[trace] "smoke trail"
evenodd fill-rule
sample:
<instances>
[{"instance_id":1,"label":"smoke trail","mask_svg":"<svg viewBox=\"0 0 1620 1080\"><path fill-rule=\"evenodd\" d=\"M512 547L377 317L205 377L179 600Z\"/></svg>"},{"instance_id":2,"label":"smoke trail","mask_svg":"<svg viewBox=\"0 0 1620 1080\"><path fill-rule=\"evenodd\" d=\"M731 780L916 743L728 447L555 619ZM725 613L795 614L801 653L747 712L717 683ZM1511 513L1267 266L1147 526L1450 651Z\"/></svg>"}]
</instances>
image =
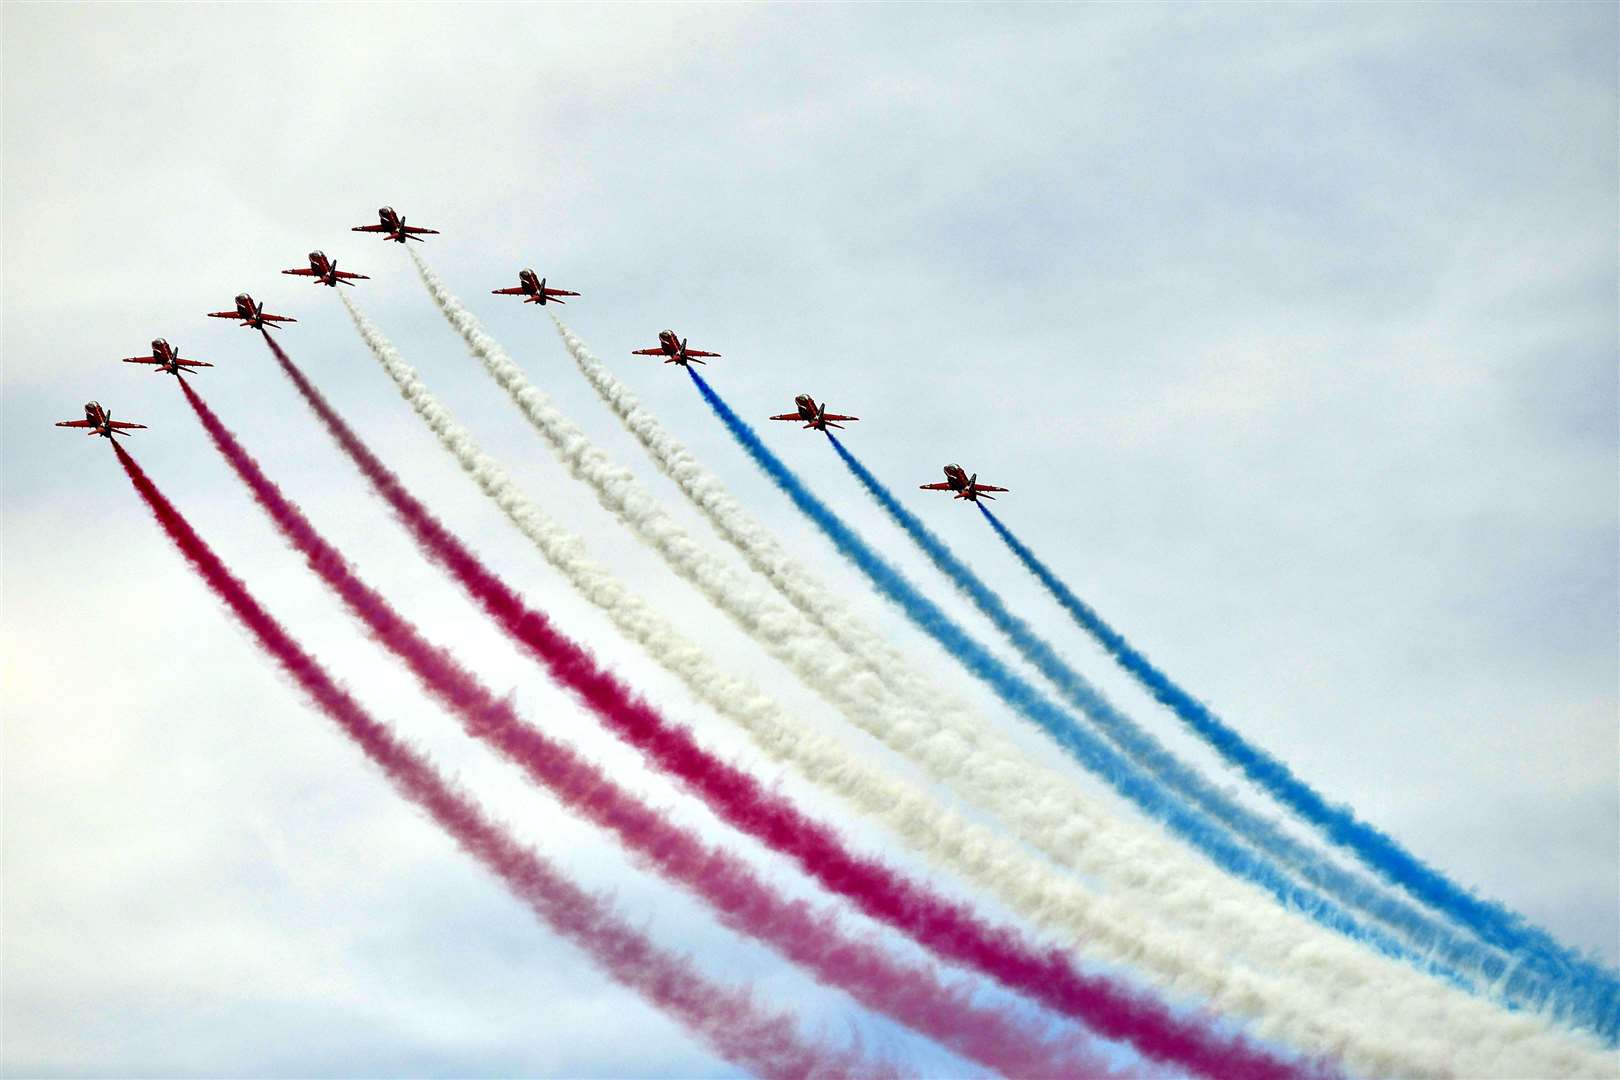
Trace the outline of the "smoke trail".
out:
<instances>
[{"instance_id":1,"label":"smoke trail","mask_svg":"<svg viewBox=\"0 0 1620 1080\"><path fill-rule=\"evenodd\" d=\"M1164 674L1069 589L985 504L975 503L986 520L1017 557L1082 629L1091 634L1127 672L1179 717L1224 758L1279 801L1319 829L1331 841L1348 849L1385 878L1504 949L1533 954L1556 968L1573 969L1588 985L1569 988L1586 994L1606 987L1607 995L1589 1015L1610 1021L1605 1035L1613 1039L1620 1016L1620 990L1612 973L1605 972L1501 904L1474 895L1404 849L1392 838L1356 817L1349 807L1331 804L1278 760L1252 744Z\"/></svg>"},{"instance_id":2,"label":"smoke trail","mask_svg":"<svg viewBox=\"0 0 1620 1080\"><path fill-rule=\"evenodd\" d=\"M746 990L730 989L704 979L684 958L658 948L598 899L570 882L533 850L521 845L371 715L318 664L249 593L121 445L112 445L128 477L162 527L205 583L318 708L339 725L383 772L401 795L425 810L463 849L495 876L546 925L584 950L610 977L674 1017L722 1057L744 1068L776 1076L847 1075L860 1064L853 1057L803 1042L787 1014L760 1010Z\"/></svg>"},{"instance_id":3,"label":"smoke trail","mask_svg":"<svg viewBox=\"0 0 1620 1080\"><path fill-rule=\"evenodd\" d=\"M919 726L870 729L943 783L962 786L1044 844L1047 855L1112 885L1110 893L1094 894L1004 837L938 806L914 785L874 772L863 758L818 731L795 724L756 687L722 673L707 655L585 554L584 544L530 501L431 393L394 347L347 296L340 296L364 342L399 392L457 462L547 560L626 634L721 715L739 725L762 749L894 830L912 847L990 890L1029 919L1061 936L1068 945L1144 972L1173 995L1202 995L1223 1013L1257 1020L1256 1034L1341 1059L1368 1076L1605 1074L1607 1067L1523 1017L1510 1017L1365 954L1288 913L1280 913L1152 833L1091 812L1088 804L1057 797L1035 770L980 747L971 731L941 741Z\"/></svg>"},{"instance_id":4,"label":"smoke trail","mask_svg":"<svg viewBox=\"0 0 1620 1080\"><path fill-rule=\"evenodd\" d=\"M948 701L907 668L902 660L835 600L833 593L802 568L727 493L718 479L708 473L554 313L552 319L580 372L648 452L656 464L756 570L803 613L827 631L850 656L865 661L890 688L931 706L934 713L953 712L952 722L972 723L961 706ZM1176 789L1196 796L1212 814L1267 851L1307 870L1311 880L1360 905L1427 947L1445 939L1445 958L1455 964L1483 970L1488 978L1500 977L1507 967L1500 957L1473 944L1445 938L1445 929L1402 905L1392 903L1361 880L1334 867L1268 821L1249 812L1205 782L1074 676L1066 689L1080 691L1079 704L1103 713L1099 721L1112 739Z\"/></svg>"},{"instance_id":5,"label":"smoke trail","mask_svg":"<svg viewBox=\"0 0 1620 1080\"><path fill-rule=\"evenodd\" d=\"M1353 938L1375 944L1392 955L1403 955L1398 945L1372 930L1362 927L1334 904L1304 889L1247 850L1195 811L1168 799L1113 750L1074 726L1070 718L968 635L857 536L830 509L809 493L695 370L688 368L688 375L734 437L846 556L887 596L975 676L986 682L1005 702L1044 729L1070 753L1156 819L1162 821L1229 872L1261 885L1288 907L1304 911L1323 924Z\"/></svg>"},{"instance_id":6,"label":"smoke trail","mask_svg":"<svg viewBox=\"0 0 1620 1080\"><path fill-rule=\"evenodd\" d=\"M1512 1000L1540 1005L1554 988L1568 994L1569 986L1550 987L1536 972L1510 967L1498 953L1457 935L1448 927L1341 868L1213 786L1111 704L1068 664L935 536L829 431L826 436L838 455L874 499L947 577L1012 641L1016 648L1111 740L1173 792L1199 806L1264 853L1285 864L1336 899L1361 909L1401 932L1434 960L1460 972L1477 972ZM1079 758L1079 745L1090 738L1074 726L1071 716L1056 712L1043 719L1032 718ZM1586 994L1577 992L1573 1002L1584 1006Z\"/></svg>"},{"instance_id":7,"label":"smoke trail","mask_svg":"<svg viewBox=\"0 0 1620 1080\"><path fill-rule=\"evenodd\" d=\"M1449 927L1343 869L1220 791L1107 701L1020 618L1009 611L1000 598L874 476L830 431L827 440L863 487L951 581L1073 705L1082 710L1105 735L1174 792L1196 803L1260 850L1286 864L1332 896L1375 916L1427 951L1429 957L1455 969L1482 973L1485 982L1510 1000L1542 1007L1557 1004L1588 1023L1613 1024L1612 1010L1593 1000L1591 985L1570 980L1568 972L1554 968L1549 981L1547 965L1532 956L1528 963L1511 966L1497 953L1457 934Z\"/></svg>"},{"instance_id":8,"label":"smoke trail","mask_svg":"<svg viewBox=\"0 0 1620 1080\"><path fill-rule=\"evenodd\" d=\"M1235 882L1208 874L1206 867L1142 832L1118 835L1112 857L1081 863L1085 842L1103 840L1110 823L1094 817L1080 836L1070 821L1049 821L1023 835L1052 857L1130 889L1137 903L1175 911L1166 917L1201 927L1211 940L1241 942L1239 947L1264 956L1308 982L1328 979L1337 998L1381 985L1384 991L1368 993L1363 1008L1375 1011L1397 984L1407 997L1387 1014L1385 1022L1414 1031L1456 1030L1449 1026L1467 1010L1486 1029L1516 1028L1521 1034L1493 1044L1498 1049L1465 1069L1454 1055L1450 1065L1468 1072L1503 1069L1501 1057L1518 1038L1542 1031L1549 1054L1574 1053L1565 1069L1598 1069L1589 1055L1530 1017L1505 1015L1484 1002L1445 988L1409 969L1384 962L1300 924L1291 916L1298 911L1318 922L1347 919L1326 905L1304 908L1288 883L1221 834L1213 834L1180 805L1150 800L1173 828L1194 834L1206 854L1281 898L1286 914L1267 910L1246 890L1230 891ZM747 454L877 587L1014 708L1067 732L1064 715L969 637L872 550L800 482L694 370L687 371L701 394ZM1030 798L1042 784L1037 772L1026 767L1004 769L1004 797L990 804L1008 820L1039 820ZM982 747L964 765L975 771L993 769L989 749ZM993 785L959 775L980 799L994 798ZM1474 1044L1447 1034L1455 1054L1473 1057ZM1120 761L1105 747L1097 747L1100 761ZM1132 787L1133 800L1151 794ZM1314 971L1308 977L1298 965L1305 961ZM1209 918L1224 899L1223 914ZM1427 1019L1418 1021L1416 1009L1427 1011ZM1403 1071L1380 1067L1372 1072Z\"/></svg>"},{"instance_id":9,"label":"smoke trail","mask_svg":"<svg viewBox=\"0 0 1620 1080\"><path fill-rule=\"evenodd\" d=\"M852 613L836 594L797 561L731 497L720 480L705 470L684 446L671 436L657 419L553 312L552 319L578 369L601 398L645 448L661 472L672 479L715 528L785 598L833 639L848 655L869 667L891 690L927 704L935 711L949 711L967 718L966 706L951 700L908 665L898 652Z\"/></svg>"},{"instance_id":10,"label":"smoke trail","mask_svg":"<svg viewBox=\"0 0 1620 1080\"><path fill-rule=\"evenodd\" d=\"M410 253L422 280L444 317L460 332L470 350L552 448L561 463L590 487L599 502L669 565L811 688L841 710L865 709L890 699L888 691L871 673L838 652L812 622L733 570L713 552L698 545L625 468L615 463L540 391L415 252Z\"/></svg>"},{"instance_id":11,"label":"smoke trail","mask_svg":"<svg viewBox=\"0 0 1620 1080\"><path fill-rule=\"evenodd\" d=\"M1012 1075L1060 1075L1109 1071L1087 1043L1046 1035L1041 1027L1004 1010L977 1006L966 986L944 983L933 968L896 961L873 939L846 934L832 913L784 897L763 881L744 861L681 830L611 780L602 770L519 718L509 699L495 695L443 648L432 645L386 599L356 576L342 554L320 536L295 504L288 500L193 389L182 380L181 389L218 449L307 565L338 595L378 641L407 665L428 692L461 718L468 733L489 743L574 811L616 834L636 856L710 903L731 928L761 940L820 979L966 1057Z\"/></svg>"},{"instance_id":12,"label":"smoke trail","mask_svg":"<svg viewBox=\"0 0 1620 1080\"><path fill-rule=\"evenodd\" d=\"M874 707L894 714L893 698L871 676L835 654L807 620L731 572L723 561L701 548L654 501L627 470L615 464L538 389L414 251L410 256L432 298L478 359L575 476L590 485L599 502L688 581L811 687L853 719ZM1400 956L1400 946L1378 932L1362 926L1335 905L1300 887L1192 811L1167 799L1111 749L1072 726L1067 716L1027 691L1013 687L1009 672L997 685L1026 700L1024 706L1065 747L1151 813L1168 822L1231 871L1261 882L1285 902L1303 906L1326 925ZM993 660L981 649L974 661L982 673ZM700 386L707 385L688 367Z\"/></svg>"},{"instance_id":13,"label":"smoke trail","mask_svg":"<svg viewBox=\"0 0 1620 1080\"><path fill-rule=\"evenodd\" d=\"M816 691L851 717L874 707L893 714L893 698L869 674L836 655L805 618L731 572L723 561L701 548L653 500L626 469L616 465L536 387L414 251L410 255L430 295L478 359L575 476L590 485L598 500L679 573ZM1176 827L1228 869L1263 883L1286 902L1304 906L1326 925L1399 956L1399 946L1380 933L1362 926L1335 905L1296 885L1197 814L1169 800L1108 747L1074 728L1063 713L1032 698L1037 720L1077 756L1152 813Z\"/></svg>"},{"instance_id":14,"label":"smoke trail","mask_svg":"<svg viewBox=\"0 0 1620 1080\"><path fill-rule=\"evenodd\" d=\"M1038 950L1015 930L995 926L879 862L854 856L832 829L803 815L790 801L767 790L756 778L702 748L687 728L669 721L597 664L585 649L562 634L487 567L404 487L326 400L274 339L265 336L272 353L316 415L429 557L448 571L505 631L589 706L615 734L639 749L701 797L723 819L793 859L826 888L848 898L869 915L901 929L944 958L963 962L1057 1011L1084 1021L1098 1034L1131 1041L1148 1058L1176 1063L1210 1076L1276 1077L1296 1071L1245 1041L1217 1036L1204 1024L1179 1019L1160 1004L1103 979L1084 976L1063 949Z\"/></svg>"}]
</instances>

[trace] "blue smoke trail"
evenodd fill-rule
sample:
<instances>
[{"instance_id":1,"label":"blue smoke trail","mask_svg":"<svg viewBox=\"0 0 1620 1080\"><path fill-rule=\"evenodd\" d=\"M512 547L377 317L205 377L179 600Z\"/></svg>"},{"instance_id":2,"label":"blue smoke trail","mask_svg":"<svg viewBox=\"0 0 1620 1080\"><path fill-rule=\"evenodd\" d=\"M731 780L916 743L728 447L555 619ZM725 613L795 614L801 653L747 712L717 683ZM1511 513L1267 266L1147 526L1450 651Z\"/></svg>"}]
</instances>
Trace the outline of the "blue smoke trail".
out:
<instances>
[{"instance_id":1,"label":"blue smoke trail","mask_svg":"<svg viewBox=\"0 0 1620 1080\"><path fill-rule=\"evenodd\" d=\"M1016 648L1113 742L1177 796L1188 799L1262 851L1297 870L1303 878L1334 897L1371 914L1398 929L1448 963L1495 977L1508 969L1500 955L1456 935L1446 927L1345 870L1217 789L1111 704L1021 619L898 500L830 431L828 441L863 486L948 578L1012 641ZM1519 973L1512 992L1544 999L1547 988L1537 979ZM1072 717L1064 713L1061 721L1068 732L1078 732Z\"/></svg>"},{"instance_id":2,"label":"blue smoke trail","mask_svg":"<svg viewBox=\"0 0 1620 1080\"><path fill-rule=\"evenodd\" d=\"M1323 832L1332 842L1346 848L1384 878L1505 950L1539 957L1543 968L1568 971L1573 978L1586 982L1585 990L1603 999L1609 1023L1605 1035L1612 1040L1620 1030L1620 980L1499 903L1476 896L1405 850L1391 837L1357 818L1349 807L1331 804L1277 759L1253 745L1165 675L1067 587L985 504L975 503L989 524L1018 558L1083 630L1092 635L1128 673L1178 716L1224 758L1279 801Z\"/></svg>"},{"instance_id":3,"label":"blue smoke trail","mask_svg":"<svg viewBox=\"0 0 1620 1080\"><path fill-rule=\"evenodd\" d=\"M1191 800L1261 850L1299 872L1303 878L1335 898L1360 909L1401 930L1447 964L1484 973L1493 978L1505 971L1513 972L1506 991L1520 1001L1547 1002L1549 994L1572 1015L1600 1030L1616 1021L1604 995L1594 995L1590 981L1577 978L1566 965L1532 953L1523 965L1508 966L1500 955L1463 936L1326 859L1264 817L1247 810L1169 752L1160 742L1116 709L1045 642L908 510L830 431L827 439L854 476L936 565L1059 690L1068 701L1175 794Z\"/></svg>"},{"instance_id":4,"label":"blue smoke trail","mask_svg":"<svg viewBox=\"0 0 1620 1080\"><path fill-rule=\"evenodd\" d=\"M1099 775L1150 816L1197 848L1225 871L1262 887L1289 909L1299 911L1328 928L1392 956L1460 982L1453 973L1418 958L1389 935L1359 923L1339 905L1298 884L1196 810L1169 798L1112 748L1075 726L1061 709L1000 662L906 580L805 487L793 473L761 443L755 432L725 404L697 371L686 368L695 386L737 442L773 481L883 593L1012 708L1041 727L1088 768Z\"/></svg>"}]
</instances>

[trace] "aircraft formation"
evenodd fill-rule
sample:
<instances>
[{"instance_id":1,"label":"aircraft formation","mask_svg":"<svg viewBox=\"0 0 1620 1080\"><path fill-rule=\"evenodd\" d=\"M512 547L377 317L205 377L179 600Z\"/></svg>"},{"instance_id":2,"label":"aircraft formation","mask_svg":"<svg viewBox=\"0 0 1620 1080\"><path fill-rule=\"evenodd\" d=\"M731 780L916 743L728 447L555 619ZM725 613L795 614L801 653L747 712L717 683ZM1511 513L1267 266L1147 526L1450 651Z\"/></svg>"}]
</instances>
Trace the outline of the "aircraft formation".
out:
<instances>
[{"instance_id":1,"label":"aircraft formation","mask_svg":"<svg viewBox=\"0 0 1620 1080\"><path fill-rule=\"evenodd\" d=\"M1433 1038L1429 1017L1438 1003L1416 1022L1395 1066L1381 1027L1360 1020L1379 1013L1388 974L1379 955L1402 961L1406 957L1385 953L1380 939L1365 933L1344 912L1354 906L1373 914L1397 934L1432 935L1434 943L1424 965L1436 965L1433 973L1420 970L1409 978L1413 993L1430 994L1428 975L1457 973L1461 994L1477 989L1466 982L1479 974L1496 981L1479 984L1481 997L1496 997L1513 1006L1550 1000L1554 994L1567 1009L1560 1022L1582 1024L1608 1041L1620 1042L1620 1017L1611 1004L1620 999L1620 977L1520 928L1511 914L1480 916L1477 897L1401 851L1388 837L1327 802L1262 750L1252 746L1133 649L1006 528L986 503L1009 488L982 482L960 464L943 465L944 480L918 485L920 490L947 492L954 501L970 502L1081 629L1103 644L1121 666L1225 760L1257 777L1258 786L1396 888L1457 919L1457 929L1445 928L1395 894L1371 892L1366 880L1349 875L1229 800L1220 789L1165 757L1150 778L1107 745L1110 741L1146 759L1162 749L1122 713L1106 713L1113 732L1102 742L1076 728L1063 704L1048 699L958 626L839 519L837 512L815 498L692 368L722 355L693 347L673 329L660 330L655 346L629 351L682 367L737 441L854 568L888 596L917 628L962 659L962 666L1008 707L1055 739L1056 745L1220 868L1206 870L1202 862L1094 814L1088 829L1103 838L1070 866L1131 891L1133 901L1153 910L1143 922L1132 917L1128 936L1156 943L1131 954L1151 958L1157 978L1178 987L1193 975L1208 987L1224 986L1226 967L1220 950L1181 949L1182 921L1189 931L1252 952L1278 972L1276 987L1246 988L1239 999L1219 1001L1240 1017L1281 1017L1292 1041L1313 1052L1341 1056L1369 1075L1494 1074L1491 1055L1520 1021L1510 1018L1497 1028L1496 1021L1460 1016L1440 1041ZM935 921L942 910L914 887L831 846L808 853L785 841L779 852L790 854L824 883L836 882L845 895L906 897L881 917L942 956L959 959L963 940L985 942L982 953L976 944L966 950L978 958L972 964L1012 989L1047 1004L1060 1003L1072 1016L1124 1015L1109 989L1094 980L1085 984L1083 1004L1078 979L966 914ZM258 466L186 383L186 396L225 457L311 566L354 608L376 635L485 737L484 724L499 709L477 703L489 694L476 680L453 665L436 666L421 659L434 652L407 622L388 614L385 598L372 595L291 504L262 493L273 490ZM780 647L772 634L751 629L765 608L748 588L718 586L721 565L660 525L662 510L620 490L619 480L589 470L575 474L597 489L598 498L729 616L771 648L802 680L822 692L850 718L904 755L913 756L913 748L890 741L886 705L871 705L862 693L843 700L838 665L825 663L810 649ZM821 432L872 496L945 575L1073 707L1083 711L1114 708L1090 698L1082 677L1009 611L989 586L901 506L888 490L848 452L834 432L861 419L830 410L810 393L797 393L792 410L767 419ZM951 819L932 816L904 787L890 787L887 780L850 779L860 772L854 759L837 760L829 768L819 749L802 753L738 700L749 696L714 692L725 680L688 665L702 650L653 634L648 652L720 712L758 734L772 733L760 742L807 772L875 795L861 809L890 820L945 861L982 842ZM147 426L129 421L115 421L110 411L94 400L84 405L84 417L56 423L112 441L125 468L159 519L218 593L323 708L348 726L355 718L326 690L316 667L301 661L298 647L268 620L254 616L254 601L194 534L114 439ZM289 375L344 448L418 537L419 546L458 569L453 572L479 598L499 592L498 584L397 485L377 478L389 475L299 373L269 332L298 321L266 310L248 292L235 296L234 309L207 313L261 331ZM1366 986L1343 1016L1328 1011L1332 1027L1292 1013L1291 957L1302 952L1328 957L1317 945L1313 926L1274 921L1263 899L1188 905L1157 887L1181 876L1196 880L1201 895L1225 897L1222 870L1270 893L1288 910L1305 914L1323 931L1369 947L1363 951L1335 948L1330 961L1346 986ZM1038 800L998 795L1004 777L1023 764L1010 752L982 744L979 753L963 756L957 750L978 728L952 725L946 739L915 748L916 759L942 780L989 793L990 809L1037 839L1033 850L1049 854L1066 850L1066 836L1051 831L1046 812L1027 809L1048 799L1067 799L1066 789L1037 778ZM1134 1012L1119 1034L1137 1046L1178 1061L1197 1062L1201 1075L1297 1076L1299 1080L1320 1080L1335 1073L1308 1068L1278 1071L1243 1046L1228 1046L1214 1029L1192 1033L1169 1013ZM411 404L468 471L481 470L479 485L528 534L538 513L423 389L409 387L416 376L400 363L385 339L351 306L359 332ZM534 392L519 368L483 333L466 310L418 259L418 271L446 316L485 366L559 453L582 442L582 432L544 409L529 410ZM659 730L662 723L620 688L606 688L606 677L554 657L571 657L573 646L549 637L541 646L534 636L544 619L519 617L510 610L506 630L538 653L593 709L638 738ZM752 789L717 761L692 770L707 786L693 785L714 806L749 820L744 827L775 848L775 839L815 833L813 826L797 832L776 826L799 812L786 808L757 815ZM639 604L554 552L553 525L529 535L539 550L601 608L642 626ZM678 481L723 535L753 561L771 550L746 527L738 527L740 512L700 493L708 488L701 474ZM1593 1074L1580 1052L1537 1043L1501 1075ZM573 356L599 393L626 420L638 407L559 321ZM518 271L518 284L489 290L525 303L563 303L581 293L551 286L533 268ZM600 806L607 785L570 768L535 775L580 805ZM150 341L150 354L123 358L175 377L213 366L209 362L184 357L164 337ZM339 267L319 249L308 253L307 265L280 272L332 288L370 278ZM1474 937L1471 920L1483 919L1523 966L1522 982L1512 982ZM353 227L391 242L419 241L438 230L409 226L390 206L378 210L378 224ZM712 899L734 897L739 886L729 870L713 876L676 868L681 879ZM918 1031L938 1039L962 1028L895 999L879 1011L918 1017ZM644 422L632 429L662 466L679 461L679 450ZM810 931L771 916L749 932L775 944L790 936L798 945ZM1028 1067L1026 1058L1009 1055L1019 1071L999 1070L1007 1075L1091 1075L1104 1070L1058 1066ZM860 647L878 677L898 687L907 681L898 661ZM622 834L639 851L655 850L679 838L636 825ZM1297 860L1320 893L1304 893L1268 859ZM1106 937L1092 932L1114 928L1086 913L1062 916L1068 928L1081 936ZM827 626L838 620L819 606L814 587L788 599ZM1165 876L1145 881L1135 865L1138 851L1151 850L1167 869ZM558 751L525 741L515 755L523 763L551 757ZM474 815L448 814L442 823L458 835L472 836ZM628 796L614 804L626 813L602 811L614 821L656 820L642 817ZM1006 879L1002 871L964 866L995 892ZM777 903L770 890L748 886L751 907ZM1460 1056L1458 1069L1433 1056L1434 1044ZM1409 863L1399 874L1387 871L1392 850ZM1001 1051L984 1043L982 1063L994 1066ZM670 751L669 760L696 761L699 751ZM1014 891L1014 906L1049 907ZM805 955L842 955L831 936L827 946ZM1016 875L1045 873L1036 862ZM1017 862L1021 848L1009 847L1005 857ZM1315 983L1321 977L1316 969L1300 974ZM827 634L829 649L846 645ZM905 992L926 992L919 981ZM1207 820L1226 822L1229 828L1212 827Z\"/></svg>"},{"instance_id":2,"label":"aircraft formation","mask_svg":"<svg viewBox=\"0 0 1620 1080\"><path fill-rule=\"evenodd\" d=\"M294 317L264 312L264 302L256 302L249 293L237 294L232 310L207 313L208 317L240 320L241 327L268 331L298 320ZM772 420L802 422L805 429L826 432L860 418L826 411L825 403L818 404L808 393L794 398L795 412L768 417ZM369 279L368 275L339 270L337 262L318 249L307 253L308 266L282 270L281 274L311 278L313 284L335 287ZM630 354L661 357L663 362L686 366L722 356L718 353L690 348L687 339L668 329L659 332L657 346L634 350ZM921 490L952 491L955 499L974 502L995 497L988 492L1007 492L1007 488L978 483L976 474L969 475L959 464L944 465L945 482L919 485ZM531 268L520 269L516 286L490 290L493 295L521 296L524 303L564 304L562 297L578 297L580 293L552 287ZM404 243L440 233L435 229L406 225L406 219L390 206L379 207L377 224L351 227L351 231L380 234L385 241ZM181 358L163 337L152 340L150 356L125 358L123 362L153 365L155 371L177 375L213 364ZM86 420L62 421L55 426L90 428L92 433L110 437L145 425L114 422L98 402L85 404Z\"/></svg>"}]
</instances>

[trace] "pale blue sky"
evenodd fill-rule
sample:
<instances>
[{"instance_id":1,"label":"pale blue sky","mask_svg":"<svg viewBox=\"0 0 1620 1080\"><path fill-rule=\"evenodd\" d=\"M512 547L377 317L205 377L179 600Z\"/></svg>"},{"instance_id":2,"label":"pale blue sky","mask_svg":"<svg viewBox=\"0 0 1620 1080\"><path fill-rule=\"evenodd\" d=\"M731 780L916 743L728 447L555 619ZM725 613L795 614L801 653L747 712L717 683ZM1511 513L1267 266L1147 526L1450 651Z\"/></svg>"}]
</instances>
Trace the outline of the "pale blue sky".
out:
<instances>
[{"instance_id":1,"label":"pale blue sky","mask_svg":"<svg viewBox=\"0 0 1620 1080\"><path fill-rule=\"evenodd\" d=\"M101 445L48 427L93 397L150 426L133 449L210 540L341 675L589 884L615 889L622 909L721 978L749 978L841 1036L852 1029L933 1070L960 1068L733 936L460 738L289 557L215 457L169 381L114 363L161 335L216 365L196 385L325 531L532 716L555 716L632 785L718 837L708 817L578 717L415 553L309 418L254 336L203 316L243 289L301 320L281 340L394 466L508 577L659 702L750 763L759 760L576 599L487 506L388 388L327 290L276 274L316 246L368 275L355 296L479 437L637 587L683 613L692 632L821 726L840 722L628 538L555 464L435 312L396 247L347 231L387 203L442 233L424 252L539 384L700 532L705 531L578 378L542 312L486 295L527 265L583 295L562 314L733 490L886 633L1012 732L1015 723L862 586L730 444L674 369L627 356L668 326L725 356L705 374L746 415L781 413L801 391L864 418L847 442L897 489L936 479L945 460L1012 488L1002 518L1158 663L1249 735L1439 865L1613 962L1620 957L1617 539L1616 9L1610 4L1301 6L10 6L4 7L4 1056L7 1073L709 1073L720 1067L672 1024L607 983L462 859L276 678L167 548ZM1016 607L1157 734L1206 760L1072 629L970 510L918 495L913 506ZM771 444L966 623L982 628L861 495L817 437L778 425ZM787 779L783 786L908 866L886 839ZM804 889L782 864L741 845L790 890Z\"/></svg>"}]
</instances>

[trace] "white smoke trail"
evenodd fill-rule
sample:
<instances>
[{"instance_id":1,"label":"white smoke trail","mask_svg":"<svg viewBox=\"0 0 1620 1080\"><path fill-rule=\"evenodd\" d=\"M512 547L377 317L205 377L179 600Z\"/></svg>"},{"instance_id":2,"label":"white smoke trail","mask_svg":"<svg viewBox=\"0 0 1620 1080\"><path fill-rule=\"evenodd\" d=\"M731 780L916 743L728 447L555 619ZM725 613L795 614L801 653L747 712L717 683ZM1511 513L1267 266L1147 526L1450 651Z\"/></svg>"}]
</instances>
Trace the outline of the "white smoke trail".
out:
<instances>
[{"instance_id":1,"label":"white smoke trail","mask_svg":"<svg viewBox=\"0 0 1620 1080\"><path fill-rule=\"evenodd\" d=\"M1479 1075L1594 1072L1590 1057L1528 1017L1507 1015L1307 925L1280 948L1267 942L1296 917L1278 912L1249 889L1224 887L1224 880L1144 829L1118 825L1081 802L1082 817L1054 822L1033 804L1021 812L1019 794L1032 780L1030 767L1000 753L992 760L967 739L940 739L902 711L890 729L883 715L857 709L862 724L923 764L930 773L1014 809L1008 816L1055 825L1058 845L1073 849L1072 866L1114 883L1117 895L1095 896L1002 838L939 807L918 789L868 770L854 754L823 735L800 728L755 687L720 672L706 655L584 554L584 545L529 502L447 413L375 328L343 297L359 330L401 393L476 481L557 568L634 640L720 714L742 726L765 751L889 826L925 855L975 881L1077 950L1145 971L1173 994L1203 996L1224 1013L1258 1020L1255 1032L1315 1052L1343 1056L1354 1068L1374 1074L1439 1075L1462 1066ZM1264 929L1236 937L1223 928L1236 924ZM1257 967L1234 963L1233 950Z\"/></svg>"},{"instance_id":2,"label":"white smoke trail","mask_svg":"<svg viewBox=\"0 0 1620 1080\"><path fill-rule=\"evenodd\" d=\"M698 463L686 448L667 433L659 422L554 313L552 320L579 369L598 394L648 452L658 469L671 479L753 569L767 579L778 592L844 650L851 659L866 666L893 691L922 707L972 723L966 705L943 692L907 663L902 655L847 608L833 591L815 578L733 499L722 483Z\"/></svg>"}]
</instances>

